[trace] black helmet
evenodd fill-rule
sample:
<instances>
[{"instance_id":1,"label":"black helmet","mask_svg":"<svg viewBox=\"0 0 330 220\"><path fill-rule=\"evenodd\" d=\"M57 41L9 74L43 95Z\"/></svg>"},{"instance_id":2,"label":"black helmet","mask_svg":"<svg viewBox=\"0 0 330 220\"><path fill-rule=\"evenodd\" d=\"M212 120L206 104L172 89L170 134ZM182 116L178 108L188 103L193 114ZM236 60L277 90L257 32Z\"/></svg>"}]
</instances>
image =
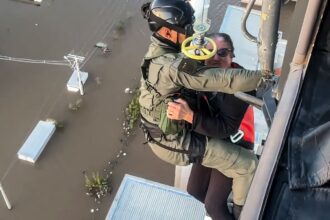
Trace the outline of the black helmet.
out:
<instances>
[{"instance_id":1,"label":"black helmet","mask_svg":"<svg viewBox=\"0 0 330 220\"><path fill-rule=\"evenodd\" d=\"M191 36L193 33L192 29L192 25L194 21L194 11L189 2L185 0L155 0L152 2L146 3L141 7L142 13L144 18L148 20L150 31L154 32L158 31L161 27L166 27L186 35L187 36Z\"/></svg>"}]
</instances>

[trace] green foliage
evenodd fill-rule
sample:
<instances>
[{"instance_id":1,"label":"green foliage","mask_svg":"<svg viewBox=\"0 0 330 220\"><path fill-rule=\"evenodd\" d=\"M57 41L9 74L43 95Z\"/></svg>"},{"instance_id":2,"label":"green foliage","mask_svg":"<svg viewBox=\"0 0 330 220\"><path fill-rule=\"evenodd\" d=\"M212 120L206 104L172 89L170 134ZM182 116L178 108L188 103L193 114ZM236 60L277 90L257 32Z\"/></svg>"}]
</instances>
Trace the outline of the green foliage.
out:
<instances>
[{"instance_id":1,"label":"green foliage","mask_svg":"<svg viewBox=\"0 0 330 220\"><path fill-rule=\"evenodd\" d=\"M93 172L91 177L90 177L85 173L84 172L85 180L85 186L87 190L87 195L94 197L97 199L99 199L102 197L106 196L107 193L110 192L109 182L108 179L101 176L100 176L99 172Z\"/></svg>"},{"instance_id":2,"label":"green foliage","mask_svg":"<svg viewBox=\"0 0 330 220\"><path fill-rule=\"evenodd\" d=\"M64 126L63 122L60 122L55 119L51 118L47 118L46 121L49 122L50 122L54 124L56 128L63 128Z\"/></svg>"},{"instance_id":3,"label":"green foliage","mask_svg":"<svg viewBox=\"0 0 330 220\"><path fill-rule=\"evenodd\" d=\"M82 105L83 100L81 98L77 99L74 103L69 103L68 108L68 109L72 111L75 111L79 110Z\"/></svg>"},{"instance_id":4,"label":"green foliage","mask_svg":"<svg viewBox=\"0 0 330 220\"><path fill-rule=\"evenodd\" d=\"M140 115L140 108L139 101L140 91L138 90L136 90L133 95L133 97L131 101L126 109L126 125L127 125L126 129L127 131L132 130L134 126Z\"/></svg>"},{"instance_id":5,"label":"green foliage","mask_svg":"<svg viewBox=\"0 0 330 220\"><path fill-rule=\"evenodd\" d=\"M123 30L124 32L125 25L125 21L121 20L116 24L116 25L115 29L122 32Z\"/></svg>"}]
</instances>

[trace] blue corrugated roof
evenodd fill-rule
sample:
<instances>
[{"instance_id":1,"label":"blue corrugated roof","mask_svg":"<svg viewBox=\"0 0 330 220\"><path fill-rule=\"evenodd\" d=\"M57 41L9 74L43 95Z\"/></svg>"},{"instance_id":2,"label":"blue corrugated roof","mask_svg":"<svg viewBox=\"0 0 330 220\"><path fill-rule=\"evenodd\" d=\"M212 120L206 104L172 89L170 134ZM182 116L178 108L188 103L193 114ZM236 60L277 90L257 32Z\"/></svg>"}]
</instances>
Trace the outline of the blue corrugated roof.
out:
<instances>
[{"instance_id":1,"label":"blue corrugated roof","mask_svg":"<svg viewBox=\"0 0 330 220\"><path fill-rule=\"evenodd\" d=\"M56 129L56 127L54 123L49 121L39 121L20 149L17 154L20 159L35 163L38 158L48 142L52 136Z\"/></svg>"},{"instance_id":2,"label":"blue corrugated roof","mask_svg":"<svg viewBox=\"0 0 330 220\"><path fill-rule=\"evenodd\" d=\"M188 194L173 187L126 174L117 193L105 220L203 220L205 216L205 212L204 205Z\"/></svg>"}]
</instances>

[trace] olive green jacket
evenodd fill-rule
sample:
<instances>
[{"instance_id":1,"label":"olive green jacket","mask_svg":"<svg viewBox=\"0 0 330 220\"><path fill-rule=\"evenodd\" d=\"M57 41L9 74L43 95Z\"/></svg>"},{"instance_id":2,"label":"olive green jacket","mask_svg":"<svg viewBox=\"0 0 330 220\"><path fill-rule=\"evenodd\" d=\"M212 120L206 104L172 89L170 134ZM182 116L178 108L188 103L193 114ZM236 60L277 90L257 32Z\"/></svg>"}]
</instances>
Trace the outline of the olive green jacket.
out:
<instances>
[{"instance_id":1,"label":"olive green jacket","mask_svg":"<svg viewBox=\"0 0 330 220\"><path fill-rule=\"evenodd\" d=\"M206 68L202 68L195 73L191 74L178 70L178 67L184 57L183 53L177 53L172 49L167 46L156 39L152 37L152 42L143 60L151 60L148 72L147 70L149 83L154 89L150 91L147 87L145 81L142 76L140 90L141 94L139 100L141 107L141 115L150 122L156 124L159 122L159 118L155 117L155 115L159 115L159 105L164 99L166 97L177 92L183 87L198 91L210 91L227 93L232 94L238 91L246 92L256 89L261 79L261 72L249 70L241 69Z\"/></svg>"}]
</instances>

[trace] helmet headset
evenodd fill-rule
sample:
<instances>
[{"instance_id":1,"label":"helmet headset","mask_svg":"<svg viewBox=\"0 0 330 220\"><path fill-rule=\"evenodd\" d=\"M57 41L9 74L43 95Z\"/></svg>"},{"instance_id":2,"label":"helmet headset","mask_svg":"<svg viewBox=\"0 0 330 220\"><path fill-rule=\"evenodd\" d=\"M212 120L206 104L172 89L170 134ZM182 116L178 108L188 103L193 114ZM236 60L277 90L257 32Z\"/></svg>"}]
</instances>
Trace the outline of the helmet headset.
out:
<instances>
[{"instance_id":1,"label":"helmet headset","mask_svg":"<svg viewBox=\"0 0 330 220\"><path fill-rule=\"evenodd\" d=\"M154 0L153 2L149 2L142 5L141 10L143 16L148 22L150 30L155 33L162 27L166 27L179 33L184 34L187 38L193 34L193 27L192 25L194 21L194 11L189 2L182 0ZM153 35L162 41L167 40L156 34Z\"/></svg>"}]
</instances>

